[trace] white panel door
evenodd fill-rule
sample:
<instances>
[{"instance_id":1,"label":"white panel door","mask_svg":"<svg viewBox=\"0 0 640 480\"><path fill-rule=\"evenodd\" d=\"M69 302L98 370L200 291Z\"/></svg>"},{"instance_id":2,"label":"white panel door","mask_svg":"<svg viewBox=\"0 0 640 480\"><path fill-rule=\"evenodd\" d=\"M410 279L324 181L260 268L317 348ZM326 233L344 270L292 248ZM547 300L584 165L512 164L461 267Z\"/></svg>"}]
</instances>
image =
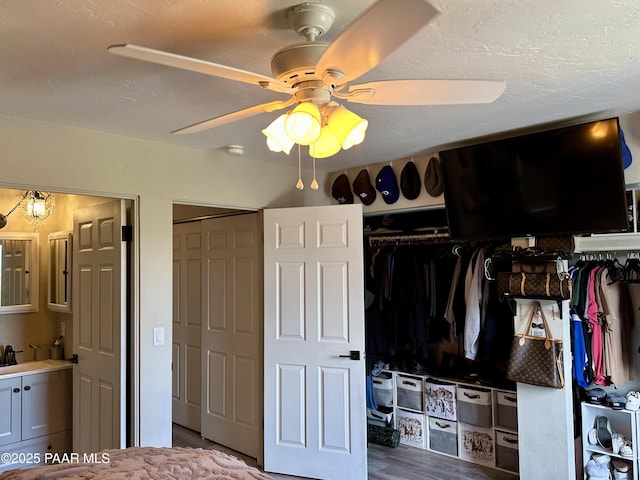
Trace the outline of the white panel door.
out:
<instances>
[{"instance_id":1,"label":"white panel door","mask_svg":"<svg viewBox=\"0 0 640 480\"><path fill-rule=\"evenodd\" d=\"M126 447L126 397L125 378L125 330L122 325L126 315L126 269L124 264L126 256L122 254L122 225L126 218L124 200L116 200L74 211L73 250L73 349L79 361L73 367L73 452L96 452L103 449Z\"/></svg>"},{"instance_id":2,"label":"white panel door","mask_svg":"<svg viewBox=\"0 0 640 480\"><path fill-rule=\"evenodd\" d=\"M204 437L255 458L261 458L261 431L262 393L261 385L262 357L261 341L262 337L261 307L262 247L259 231L260 217L257 212L235 216L202 221L203 249L203 307L204 319L202 331L202 404L201 433Z\"/></svg>"},{"instance_id":3,"label":"white panel door","mask_svg":"<svg viewBox=\"0 0 640 480\"><path fill-rule=\"evenodd\" d=\"M333 206L264 210L264 270L265 364L264 383L265 396L265 471L321 479L363 480L367 478L364 343L364 308L362 215L361 204ZM359 361L348 358L351 350L360 353Z\"/></svg>"},{"instance_id":4,"label":"white panel door","mask_svg":"<svg viewBox=\"0 0 640 480\"><path fill-rule=\"evenodd\" d=\"M201 221L174 225L173 230L173 333L172 356L172 414L173 422L199 432L201 428L201 362L202 292Z\"/></svg>"}]
</instances>

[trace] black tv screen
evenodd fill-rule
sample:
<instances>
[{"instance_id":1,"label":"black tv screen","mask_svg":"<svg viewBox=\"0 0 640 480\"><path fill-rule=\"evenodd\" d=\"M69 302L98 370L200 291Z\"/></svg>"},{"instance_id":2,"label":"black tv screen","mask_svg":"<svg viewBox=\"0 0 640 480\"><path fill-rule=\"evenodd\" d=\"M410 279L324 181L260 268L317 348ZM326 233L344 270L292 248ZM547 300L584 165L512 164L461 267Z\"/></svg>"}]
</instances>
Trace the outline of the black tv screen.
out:
<instances>
[{"instance_id":1,"label":"black tv screen","mask_svg":"<svg viewBox=\"0 0 640 480\"><path fill-rule=\"evenodd\" d=\"M479 240L499 238L543 235L621 232L629 229L618 118L605 120L524 135L440 152L443 175L445 203L451 239L459 240Z\"/></svg>"}]
</instances>

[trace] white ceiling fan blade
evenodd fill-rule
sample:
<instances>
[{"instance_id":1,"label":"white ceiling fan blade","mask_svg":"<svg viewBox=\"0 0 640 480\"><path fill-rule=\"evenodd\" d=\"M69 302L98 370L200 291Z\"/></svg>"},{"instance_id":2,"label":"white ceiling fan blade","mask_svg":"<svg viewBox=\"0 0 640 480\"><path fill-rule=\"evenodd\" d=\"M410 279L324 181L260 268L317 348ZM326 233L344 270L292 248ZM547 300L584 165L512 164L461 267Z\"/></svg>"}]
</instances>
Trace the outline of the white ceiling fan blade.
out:
<instances>
[{"instance_id":1,"label":"white ceiling fan blade","mask_svg":"<svg viewBox=\"0 0 640 480\"><path fill-rule=\"evenodd\" d=\"M130 44L108 46L108 52L113 54L130 58L173 67L186 70L251 84L267 89L278 92L292 94L292 87L274 78L224 65L149 48Z\"/></svg>"},{"instance_id":2,"label":"white ceiling fan blade","mask_svg":"<svg viewBox=\"0 0 640 480\"><path fill-rule=\"evenodd\" d=\"M457 104L491 103L501 96L506 87L506 81L462 80L388 80L384 81L371 82L350 86L347 94L337 94L338 98L344 98L350 102L375 105L434 105Z\"/></svg>"},{"instance_id":3,"label":"white ceiling fan blade","mask_svg":"<svg viewBox=\"0 0 640 480\"><path fill-rule=\"evenodd\" d=\"M316 64L316 72L322 74L328 70L337 69L346 75L338 81L344 84L361 76L375 66L415 34L432 19L439 14L438 10L424 0L380 0L352 23L329 45Z\"/></svg>"},{"instance_id":4,"label":"white ceiling fan blade","mask_svg":"<svg viewBox=\"0 0 640 480\"><path fill-rule=\"evenodd\" d=\"M240 120L266 112L270 112L289 107L295 103L295 98L291 97L288 101L276 101L254 106L226 114L193 124L189 126L176 130L170 133L176 134L197 133L205 130L223 125Z\"/></svg>"}]
</instances>

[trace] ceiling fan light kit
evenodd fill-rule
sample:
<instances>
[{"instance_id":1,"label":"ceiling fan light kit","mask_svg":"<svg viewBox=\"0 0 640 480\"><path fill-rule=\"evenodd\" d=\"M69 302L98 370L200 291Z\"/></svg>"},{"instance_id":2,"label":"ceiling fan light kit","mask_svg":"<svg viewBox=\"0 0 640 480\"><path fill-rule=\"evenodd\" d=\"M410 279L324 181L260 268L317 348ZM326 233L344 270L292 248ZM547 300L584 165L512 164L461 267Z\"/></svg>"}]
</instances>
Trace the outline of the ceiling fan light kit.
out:
<instances>
[{"instance_id":1,"label":"ceiling fan light kit","mask_svg":"<svg viewBox=\"0 0 640 480\"><path fill-rule=\"evenodd\" d=\"M320 136L313 144L309 145L309 154L314 158L326 158L336 154L340 151L341 147L340 143L328 125L325 125L321 130Z\"/></svg>"},{"instance_id":2,"label":"ceiling fan light kit","mask_svg":"<svg viewBox=\"0 0 640 480\"><path fill-rule=\"evenodd\" d=\"M288 137L296 143L302 145L309 145L314 142L319 138L321 129L321 113L317 106L310 102L304 102L299 104L288 114L284 124L285 131Z\"/></svg>"},{"instance_id":3,"label":"ceiling fan light kit","mask_svg":"<svg viewBox=\"0 0 640 480\"><path fill-rule=\"evenodd\" d=\"M332 8L317 2L307 2L288 8L286 18L292 30L305 38L305 42L289 45L277 51L271 59L272 77L232 67L130 44L114 45L108 48L109 52L117 55L250 84L281 94L289 94L288 100L271 102L246 108L214 117L174 131L173 133L195 133L263 113L294 107L274 120L262 131L267 138L267 146L271 151L289 153L294 144L309 146L312 158L324 158L363 142L368 124L366 120L332 101L332 97L353 103L394 106L493 102L502 94L506 86L504 81L479 80L429 80L423 79L374 81L361 84L349 84L373 68L412 37L440 13L425 0L378 0L355 20L330 43L315 41L332 27L336 15Z\"/></svg>"},{"instance_id":4,"label":"ceiling fan light kit","mask_svg":"<svg viewBox=\"0 0 640 480\"><path fill-rule=\"evenodd\" d=\"M295 142L288 137L285 131L284 124L288 115L285 113L277 117L269 126L262 130L262 132L267 138L267 145L270 151L275 152L283 152L288 155Z\"/></svg>"}]
</instances>

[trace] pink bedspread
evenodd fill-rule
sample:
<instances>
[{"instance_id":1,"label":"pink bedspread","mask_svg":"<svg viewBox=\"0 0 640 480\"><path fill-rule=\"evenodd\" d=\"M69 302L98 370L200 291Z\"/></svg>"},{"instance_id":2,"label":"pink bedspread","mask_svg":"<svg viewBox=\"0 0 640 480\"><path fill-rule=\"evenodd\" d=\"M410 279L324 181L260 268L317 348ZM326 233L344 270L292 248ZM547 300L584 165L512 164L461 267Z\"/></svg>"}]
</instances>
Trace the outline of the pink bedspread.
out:
<instances>
[{"instance_id":1,"label":"pink bedspread","mask_svg":"<svg viewBox=\"0 0 640 480\"><path fill-rule=\"evenodd\" d=\"M238 458L218 451L186 448L135 447L121 450L106 450L104 455L98 454L97 458L105 458L104 463L79 463L75 461L65 463L46 465L10 470L0 474L0 480L136 480L251 480L273 480L271 477L248 465Z\"/></svg>"}]
</instances>

